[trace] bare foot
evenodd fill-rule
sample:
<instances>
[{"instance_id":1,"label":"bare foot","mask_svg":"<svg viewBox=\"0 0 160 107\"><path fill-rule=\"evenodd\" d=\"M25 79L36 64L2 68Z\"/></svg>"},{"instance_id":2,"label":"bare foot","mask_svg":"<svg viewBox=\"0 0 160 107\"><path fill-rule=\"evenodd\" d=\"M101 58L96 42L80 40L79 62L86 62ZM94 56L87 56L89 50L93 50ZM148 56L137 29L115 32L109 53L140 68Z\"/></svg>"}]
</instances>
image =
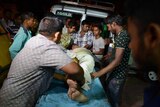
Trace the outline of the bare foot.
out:
<instances>
[{"instance_id":1,"label":"bare foot","mask_svg":"<svg viewBox=\"0 0 160 107\"><path fill-rule=\"evenodd\" d=\"M80 92L77 88L78 87L76 82L70 79L68 79L67 82L69 86L68 95L71 99L79 102L87 102L88 100L88 99L84 94Z\"/></svg>"},{"instance_id":2,"label":"bare foot","mask_svg":"<svg viewBox=\"0 0 160 107\"><path fill-rule=\"evenodd\" d=\"M67 83L69 86L69 88L78 88L77 83L77 82L70 79L67 79Z\"/></svg>"}]
</instances>

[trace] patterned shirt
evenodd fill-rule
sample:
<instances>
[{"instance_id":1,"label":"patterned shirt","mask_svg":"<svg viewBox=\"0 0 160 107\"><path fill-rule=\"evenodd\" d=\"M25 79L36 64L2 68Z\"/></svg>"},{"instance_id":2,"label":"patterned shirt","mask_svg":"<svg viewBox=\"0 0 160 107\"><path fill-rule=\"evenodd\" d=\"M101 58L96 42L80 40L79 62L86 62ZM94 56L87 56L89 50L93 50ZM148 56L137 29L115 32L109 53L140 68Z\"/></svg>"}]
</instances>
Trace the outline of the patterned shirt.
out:
<instances>
[{"instance_id":1,"label":"patterned shirt","mask_svg":"<svg viewBox=\"0 0 160 107\"><path fill-rule=\"evenodd\" d=\"M81 47L83 47L88 44L88 45L92 46L93 42L93 33L90 31L89 31L84 34L86 35L81 36L81 34L79 33L77 33L73 35L74 37L74 44L76 44Z\"/></svg>"},{"instance_id":2,"label":"patterned shirt","mask_svg":"<svg viewBox=\"0 0 160 107\"><path fill-rule=\"evenodd\" d=\"M65 65L71 62L71 58L69 58L67 54L55 43L46 38L45 36L38 34L38 35L32 38L28 41L24 47L16 56L12 62L7 78L6 78L0 91L0 106L3 107L34 107L38 98L48 89L51 80L53 76L52 76L55 69L59 69Z\"/></svg>"},{"instance_id":3,"label":"patterned shirt","mask_svg":"<svg viewBox=\"0 0 160 107\"><path fill-rule=\"evenodd\" d=\"M119 35L115 37L115 46L114 50L115 52L116 48L120 48L124 49L124 53L122 59L120 63L113 71L110 76L112 77L119 78L125 78L126 76L126 71L128 67L128 63L130 54L130 50L128 46L130 41L130 39L128 35L126 30L122 30L119 34ZM114 51L113 53L115 53Z\"/></svg>"}]
</instances>

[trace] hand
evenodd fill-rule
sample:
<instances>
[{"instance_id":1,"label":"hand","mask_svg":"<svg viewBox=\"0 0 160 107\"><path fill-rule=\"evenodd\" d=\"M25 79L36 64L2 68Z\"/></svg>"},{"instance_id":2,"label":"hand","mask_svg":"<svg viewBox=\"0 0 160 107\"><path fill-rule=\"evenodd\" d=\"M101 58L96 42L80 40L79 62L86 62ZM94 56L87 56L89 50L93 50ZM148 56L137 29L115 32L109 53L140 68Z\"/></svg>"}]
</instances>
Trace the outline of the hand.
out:
<instances>
[{"instance_id":1,"label":"hand","mask_svg":"<svg viewBox=\"0 0 160 107\"><path fill-rule=\"evenodd\" d=\"M72 46L72 50L76 49L77 48L81 48L77 45L75 44L73 45Z\"/></svg>"},{"instance_id":2,"label":"hand","mask_svg":"<svg viewBox=\"0 0 160 107\"><path fill-rule=\"evenodd\" d=\"M96 78L100 77L99 73L98 72L95 72L91 73L91 75L92 78Z\"/></svg>"},{"instance_id":3,"label":"hand","mask_svg":"<svg viewBox=\"0 0 160 107\"><path fill-rule=\"evenodd\" d=\"M103 56L103 60L106 60L110 57L109 54L107 54Z\"/></svg>"},{"instance_id":4,"label":"hand","mask_svg":"<svg viewBox=\"0 0 160 107\"><path fill-rule=\"evenodd\" d=\"M85 48L88 49L91 49L91 46L87 44L83 47Z\"/></svg>"},{"instance_id":5,"label":"hand","mask_svg":"<svg viewBox=\"0 0 160 107\"><path fill-rule=\"evenodd\" d=\"M102 59L103 61L107 60L111 57L111 53L107 53L109 54L104 55Z\"/></svg>"}]
</instances>

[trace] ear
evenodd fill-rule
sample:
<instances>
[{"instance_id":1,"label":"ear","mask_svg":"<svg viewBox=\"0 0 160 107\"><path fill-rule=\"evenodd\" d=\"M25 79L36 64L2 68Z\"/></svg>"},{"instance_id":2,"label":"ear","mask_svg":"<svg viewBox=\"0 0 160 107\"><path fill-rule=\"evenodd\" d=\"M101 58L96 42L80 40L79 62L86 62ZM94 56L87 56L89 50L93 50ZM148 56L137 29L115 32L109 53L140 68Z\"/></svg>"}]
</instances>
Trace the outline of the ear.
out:
<instances>
[{"instance_id":1,"label":"ear","mask_svg":"<svg viewBox=\"0 0 160 107\"><path fill-rule=\"evenodd\" d=\"M54 40L57 44L60 40L61 38L61 33L60 32L56 32L54 36Z\"/></svg>"},{"instance_id":2,"label":"ear","mask_svg":"<svg viewBox=\"0 0 160 107\"><path fill-rule=\"evenodd\" d=\"M145 34L144 41L146 46L152 48L157 47L155 46L159 46L160 42L160 26L158 24L152 23L147 27L147 30Z\"/></svg>"},{"instance_id":3,"label":"ear","mask_svg":"<svg viewBox=\"0 0 160 107\"><path fill-rule=\"evenodd\" d=\"M112 22L112 23L115 27L117 24L116 22Z\"/></svg>"},{"instance_id":4,"label":"ear","mask_svg":"<svg viewBox=\"0 0 160 107\"><path fill-rule=\"evenodd\" d=\"M58 38L60 32L56 32L55 34L55 38Z\"/></svg>"}]
</instances>

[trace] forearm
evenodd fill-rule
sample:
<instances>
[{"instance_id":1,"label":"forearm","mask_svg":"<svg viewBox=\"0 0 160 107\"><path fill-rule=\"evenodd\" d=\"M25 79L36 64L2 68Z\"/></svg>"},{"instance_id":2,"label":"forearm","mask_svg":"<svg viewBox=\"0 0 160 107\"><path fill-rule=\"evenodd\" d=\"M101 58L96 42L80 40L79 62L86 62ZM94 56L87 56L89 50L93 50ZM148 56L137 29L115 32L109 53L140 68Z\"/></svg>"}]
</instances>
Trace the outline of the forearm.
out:
<instances>
[{"instance_id":1,"label":"forearm","mask_svg":"<svg viewBox=\"0 0 160 107\"><path fill-rule=\"evenodd\" d=\"M115 60L113 60L110 64L99 71L98 70L99 76L101 76L105 74L105 73L112 72L114 68L118 66L120 64Z\"/></svg>"},{"instance_id":2,"label":"forearm","mask_svg":"<svg viewBox=\"0 0 160 107\"><path fill-rule=\"evenodd\" d=\"M93 53L96 55L103 55L103 52L99 51L94 51Z\"/></svg>"},{"instance_id":3,"label":"forearm","mask_svg":"<svg viewBox=\"0 0 160 107\"><path fill-rule=\"evenodd\" d=\"M72 62L62 67L61 70L65 72L67 74L67 78L69 78L75 81L77 81L78 84L83 85L85 80L84 79L84 72L80 65L76 63L73 61Z\"/></svg>"},{"instance_id":4,"label":"forearm","mask_svg":"<svg viewBox=\"0 0 160 107\"><path fill-rule=\"evenodd\" d=\"M84 46L84 48L91 49L92 45L87 44L87 45Z\"/></svg>"}]
</instances>

